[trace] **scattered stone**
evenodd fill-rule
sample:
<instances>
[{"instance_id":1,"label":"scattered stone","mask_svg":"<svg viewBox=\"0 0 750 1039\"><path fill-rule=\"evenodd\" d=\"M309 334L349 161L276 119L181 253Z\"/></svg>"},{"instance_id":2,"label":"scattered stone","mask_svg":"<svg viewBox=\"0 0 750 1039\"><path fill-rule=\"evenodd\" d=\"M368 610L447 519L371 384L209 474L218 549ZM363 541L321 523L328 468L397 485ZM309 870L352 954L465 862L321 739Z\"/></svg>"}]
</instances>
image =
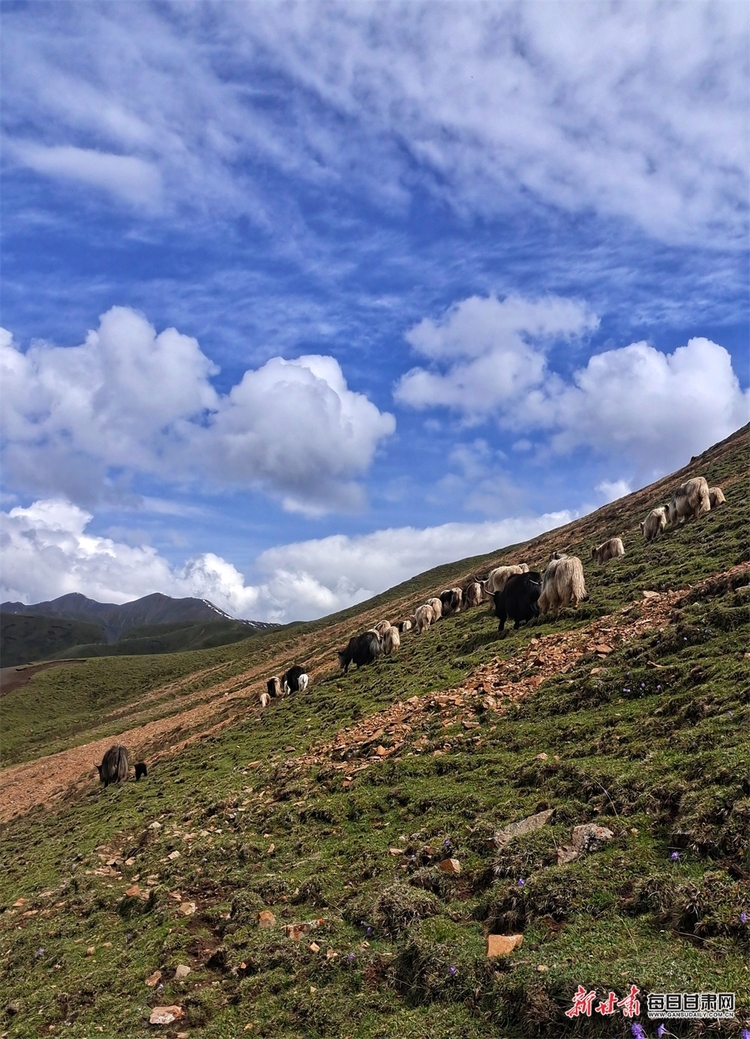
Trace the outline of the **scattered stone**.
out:
<instances>
[{"instance_id":1,"label":"scattered stone","mask_svg":"<svg viewBox=\"0 0 750 1039\"><path fill-rule=\"evenodd\" d=\"M569 846L560 846L557 850L557 865L563 865L573 861L579 857L579 852L575 849Z\"/></svg>"},{"instance_id":2,"label":"scattered stone","mask_svg":"<svg viewBox=\"0 0 750 1039\"><path fill-rule=\"evenodd\" d=\"M593 646L591 650L599 655L605 656L613 652L614 648L610 645L605 643L601 643Z\"/></svg>"},{"instance_id":3,"label":"scattered stone","mask_svg":"<svg viewBox=\"0 0 750 1039\"><path fill-rule=\"evenodd\" d=\"M587 823L575 827L572 834L572 845L577 851L586 853L598 851L609 841L614 838L614 833L607 828L593 823Z\"/></svg>"},{"instance_id":4,"label":"scattered stone","mask_svg":"<svg viewBox=\"0 0 750 1039\"><path fill-rule=\"evenodd\" d=\"M324 918L319 918L314 920L286 925L284 929L286 935L296 941L299 941L303 934L307 931L316 928L324 923Z\"/></svg>"},{"instance_id":5,"label":"scattered stone","mask_svg":"<svg viewBox=\"0 0 750 1039\"><path fill-rule=\"evenodd\" d=\"M172 1005L173 1006L155 1007L153 1010L149 1019L149 1023L153 1025L163 1025L170 1024L177 1020L181 1019L184 1015L182 1008L178 1006Z\"/></svg>"},{"instance_id":6,"label":"scattered stone","mask_svg":"<svg viewBox=\"0 0 750 1039\"><path fill-rule=\"evenodd\" d=\"M276 917L271 911L265 910L260 912L258 920L259 927L263 929L273 927L276 923Z\"/></svg>"},{"instance_id":7,"label":"scattered stone","mask_svg":"<svg viewBox=\"0 0 750 1039\"><path fill-rule=\"evenodd\" d=\"M392 856L397 857L405 854L405 848L389 847L389 854Z\"/></svg>"},{"instance_id":8,"label":"scattered stone","mask_svg":"<svg viewBox=\"0 0 750 1039\"><path fill-rule=\"evenodd\" d=\"M319 952L321 947L318 943L313 941L309 946L309 949L315 953Z\"/></svg>"},{"instance_id":9,"label":"scattered stone","mask_svg":"<svg viewBox=\"0 0 750 1039\"><path fill-rule=\"evenodd\" d=\"M18 908L28 903L28 899L24 898L20 898L13 904L13 908Z\"/></svg>"},{"instance_id":10,"label":"scattered stone","mask_svg":"<svg viewBox=\"0 0 750 1039\"><path fill-rule=\"evenodd\" d=\"M180 857L180 852L176 850L172 852L166 857L170 860L175 860Z\"/></svg>"},{"instance_id":11,"label":"scattered stone","mask_svg":"<svg viewBox=\"0 0 750 1039\"><path fill-rule=\"evenodd\" d=\"M177 966L175 971L174 980L179 981L185 980L191 972L191 967L187 965L181 964Z\"/></svg>"},{"instance_id":12,"label":"scattered stone","mask_svg":"<svg viewBox=\"0 0 750 1039\"><path fill-rule=\"evenodd\" d=\"M149 987L154 987L158 984L162 977L162 972L159 970L157 970L152 974L145 980L145 984Z\"/></svg>"},{"instance_id":13,"label":"scattered stone","mask_svg":"<svg viewBox=\"0 0 750 1039\"><path fill-rule=\"evenodd\" d=\"M155 821L149 825L147 829L154 830L158 830L162 828L162 824L159 821Z\"/></svg>"},{"instance_id":14,"label":"scattered stone","mask_svg":"<svg viewBox=\"0 0 750 1039\"><path fill-rule=\"evenodd\" d=\"M542 752L537 755L536 754L536 759L544 761L548 760L548 754L544 752Z\"/></svg>"},{"instance_id":15,"label":"scattered stone","mask_svg":"<svg viewBox=\"0 0 750 1039\"><path fill-rule=\"evenodd\" d=\"M138 884L134 884L129 888L125 891L125 895L129 897L135 897L140 896L141 892L141 888Z\"/></svg>"},{"instance_id":16,"label":"scattered stone","mask_svg":"<svg viewBox=\"0 0 750 1039\"><path fill-rule=\"evenodd\" d=\"M186 916L190 916L195 913L197 908L195 903L191 902L184 902L179 907L179 911L182 915Z\"/></svg>"},{"instance_id":17,"label":"scattered stone","mask_svg":"<svg viewBox=\"0 0 750 1039\"><path fill-rule=\"evenodd\" d=\"M642 595L644 599L651 599L660 598L660 593L653 591L647 590L642 591Z\"/></svg>"},{"instance_id":18,"label":"scattered stone","mask_svg":"<svg viewBox=\"0 0 750 1039\"><path fill-rule=\"evenodd\" d=\"M491 934L487 936L487 958L491 958L508 955L523 943L523 935L519 934L513 935L499 935Z\"/></svg>"},{"instance_id":19,"label":"scattered stone","mask_svg":"<svg viewBox=\"0 0 750 1039\"><path fill-rule=\"evenodd\" d=\"M447 874L459 875L461 871L460 861L456 858L447 858L439 863L439 869Z\"/></svg>"},{"instance_id":20,"label":"scattered stone","mask_svg":"<svg viewBox=\"0 0 750 1039\"><path fill-rule=\"evenodd\" d=\"M512 823L495 833L494 838L495 846L499 849L503 847L516 836L537 830L544 826L552 817L556 810L553 808L535 814L515 823Z\"/></svg>"}]
</instances>

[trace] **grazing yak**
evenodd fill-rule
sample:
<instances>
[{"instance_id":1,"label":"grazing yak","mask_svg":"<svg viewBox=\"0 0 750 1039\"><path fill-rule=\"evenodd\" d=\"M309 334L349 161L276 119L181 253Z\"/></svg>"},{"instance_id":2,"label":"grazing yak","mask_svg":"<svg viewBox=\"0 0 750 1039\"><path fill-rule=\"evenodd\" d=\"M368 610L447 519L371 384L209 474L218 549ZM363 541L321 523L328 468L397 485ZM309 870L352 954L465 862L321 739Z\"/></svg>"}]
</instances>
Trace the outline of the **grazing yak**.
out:
<instances>
[{"instance_id":1,"label":"grazing yak","mask_svg":"<svg viewBox=\"0 0 750 1039\"><path fill-rule=\"evenodd\" d=\"M709 490L707 480L703 476L693 478L687 481L676 490L668 508L668 517L670 526L674 527L688 519L697 518L709 512L711 507Z\"/></svg>"},{"instance_id":2,"label":"grazing yak","mask_svg":"<svg viewBox=\"0 0 750 1039\"><path fill-rule=\"evenodd\" d=\"M538 607L541 614L552 612L557 615L561 609L570 605L575 607L587 596L582 563L578 557L558 553L556 557L550 562L544 574L541 591L538 602Z\"/></svg>"},{"instance_id":3,"label":"grazing yak","mask_svg":"<svg viewBox=\"0 0 750 1039\"><path fill-rule=\"evenodd\" d=\"M497 567L490 571L486 580L479 582L485 598L492 598L493 594L502 591L505 585L511 576L529 571L529 566L525 563Z\"/></svg>"},{"instance_id":4,"label":"grazing yak","mask_svg":"<svg viewBox=\"0 0 750 1039\"><path fill-rule=\"evenodd\" d=\"M483 598L482 585L477 581L471 581L463 588L463 600L467 608L479 605Z\"/></svg>"},{"instance_id":5,"label":"grazing yak","mask_svg":"<svg viewBox=\"0 0 750 1039\"><path fill-rule=\"evenodd\" d=\"M374 626L372 630L376 631L381 638L382 639L391 627L391 622L388 620L382 620Z\"/></svg>"},{"instance_id":6,"label":"grazing yak","mask_svg":"<svg viewBox=\"0 0 750 1039\"><path fill-rule=\"evenodd\" d=\"M273 677L267 681L267 693L272 698L281 697L283 694L282 683L280 677Z\"/></svg>"},{"instance_id":7,"label":"grazing yak","mask_svg":"<svg viewBox=\"0 0 750 1039\"><path fill-rule=\"evenodd\" d=\"M106 787L111 783L126 781L128 774L128 756L127 749L122 745L113 745L106 752L100 765L95 766L99 773L100 780Z\"/></svg>"},{"instance_id":8,"label":"grazing yak","mask_svg":"<svg viewBox=\"0 0 750 1039\"><path fill-rule=\"evenodd\" d=\"M362 634L353 636L344 650L338 652L338 663L346 675L349 666L352 662L359 668L367 664L373 663L382 653L382 644L378 633L373 630L369 630Z\"/></svg>"},{"instance_id":9,"label":"grazing yak","mask_svg":"<svg viewBox=\"0 0 750 1039\"><path fill-rule=\"evenodd\" d=\"M524 573L511 575L502 590L493 594L495 613L499 620L499 631L503 631L506 620L514 620L514 629L518 629L522 622L527 622L539 615L538 600L541 592L542 580L541 574L535 571L529 571Z\"/></svg>"},{"instance_id":10,"label":"grazing yak","mask_svg":"<svg viewBox=\"0 0 750 1039\"><path fill-rule=\"evenodd\" d=\"M709 499L711 510L726 502L726 499L721 486L709 487Z\"/></svg>"},{"instance_id":11,"label":"grazing yak","mask_svg":"<svg viewBox=\"0 0 750 1039\"><path fill-rule=\"evenodd\" d=\"M647 516L645 520L640 522L640 528L646 541L649 542L655 538L667 528L668 522L668 506L660 506L652 510Z\"/></svg>"},{"instance_id":12,"label":"grazing yak","mask_svg":"<svg viewBox=\"0 0 750 1039\"><path fill-rule=\"evenodd\" d=\"M308 688L309 680L304 668L298 665L294 665L283 675L282 684L285 696L297 692L303 692Z\"/></svg>"},{"instance_id":13,"label":"grazing yak","mask_svg":"<svg viewBox=\"0 0 750 1039\"><path fill-rule=\"evenodd\" d=\"M399 622L398 627L399 633L403 634L413 629L413 621L410 619L406 619Z\"/></svg>"},{"instance_id":14,"label":"grazing yak","mask_svg":"<svg viewBox=\"0 0 750 1039\"><path fill-rule=\"evenodd\" d=\"M434 619L434 613L433 608L430 603L426 603L416 609L414 624L415 629L418 635L429 629Z\"/></svg>"},{"instance_id":15,"label":"grazing yak","mask_svg":"<svg viewBox=\"0 0 750 1039\"><path fill-rule=\"evenodd\" d=\"M442 611L442 616L446 617L460 612L463 597L461 588L454 587L443 591L439 595Z\"/></svg>"},{"instance_id":16,"label":"grazing yak","mask_svg":"<svg viewBox=\"0 0 750 1039\"><path fill-rule=\"evenodd\" d=\"M389 655L400 648L400 635L398 629L394 626L390 626L382 637L382 650L384 655Z\"/></svg>"},{"instance_id":17,"label":"grazing yak","mask_svg":"<svg viewBox=\"0 0 750 1039\"><path fill-rule=\"evenodd\" d=\"M144 762L139 762L135 764L135 781L139 781L141 777L147 777L148 773L147 764Z\"/></svg>"},{"instance_id":18,"label":"grazing yak","mask_svg":"<svg viewBox=\"0 0 750 1039\"><path fill-rule=\"evenodd\" d=\"M441 618L443 614L442 603L441 599L438 597L433 597L428 599L426 604L432 608L432 621L435 622Z\"/></svg>"},{"instance_id":19,"label":"grazing yak","mask_svg":"<svg viewBox=\"0 0 750 1039\"><path fill-rule=\"evenodd\" d=\"M598 563L603 565L613 558L625 556L625 551L622 539L618 537L614 537L596 547L592 547L592 559Z\"/></svg>"}]
</instances>

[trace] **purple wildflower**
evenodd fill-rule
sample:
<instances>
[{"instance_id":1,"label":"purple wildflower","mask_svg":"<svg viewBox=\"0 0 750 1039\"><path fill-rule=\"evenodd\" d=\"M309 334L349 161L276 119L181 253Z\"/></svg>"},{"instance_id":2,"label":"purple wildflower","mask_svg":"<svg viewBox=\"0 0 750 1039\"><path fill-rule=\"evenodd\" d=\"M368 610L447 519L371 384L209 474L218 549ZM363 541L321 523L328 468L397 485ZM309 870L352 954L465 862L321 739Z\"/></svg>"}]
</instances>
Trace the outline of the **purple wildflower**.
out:
<instances>
[{"instance_id":1,"label":"purple wildflower","mask_svg":"<svg viewBox=\"0 0 750 1039\"><path fill-rule=\"evenodd\" d=\"M354 953L350 952L348 956L349 963L350 962L354 962L356 958Z\"/></svg>"},{"instance_id":2,"label":"purple wildflower","mask_svg":"<svg viewBox=\"0 0 750 1039\"><path fill-rule=\"evenodd\" d=\"M38 957L43 955L45 951L45 949L40 947L36 951L35 955Z\"/></svg>"},{"instance_id":3,"label":"purple wildflower","mask_svg":"<svg viewBox=\"0 0 750 1039\"><path fill-rule=\"evenodd\" d=\"M663 1023L658 1026L656 1035L658 1039L664 1039L662 1038L669 1033L665 1025Z\"/></svg>"},{"instance_id":4,"label":"purple wildflower","mask_svg":"<svg viewBox=\"0 0 750 1039\"><path fill-rule=\"evenodd\" d=\"M747 913L743 911L740 915L740 922L745 925L748 921L748 915Z\"/></svg>"},{"instance_id":5,"label":"purple wildflower","mask_svg":"<svg viewBox=\"0 0 750 1039\"><path fill-rule=\"evenodd\" d=\"M631 1027L631 1032L634 1039L648 1039L642 1025L638 1023L634 1023Z\"/></svg>"},{"instance_id":6,"label":"purple wildflower","mask_svg":"<svg viewBox=\"0 0 750 1039\"><path fill-rule=\"evenodd\" d=\"M743 1029L741 1032L740 1039L750 1039L750 1029Z\"/></svg>"},{"instance_id":7,"label":"purple wildflower","mask_svg":"<svg viewBox=\"0 0 750 1039\"><path fill-rule=\"evenodd\" d=\"M371 926L367 926L365 934L368 936L372 934L372 928Z\"/></svg>"},{"instance_id":8,"label":"purple wildflower","mask_svg":"<svg viewBox=\"0 0 750 1039\"><path fill-rule=\"evenodd\" d=\"M678 851L673 851L670 857L673 862L675 862L679 860L680 856Z\"/></svg>"},{"instance_id":9,"label":"purple wildflower","mask_svg":"<svg viewBox=\"0 0 750 1039\"><path fill-rule=\"evenodd\" d=\"M517 884L518 887L522 887L525 886L525 879L523 878L519 878Z\"/></svg>"},{"instance_id":10,"label":"purple wildflower","mask_svg":"<svg viewBox=\"0 0 750 1039\"><path fill-rule=\"evenodd\" d=\"M457 969L456 967L452 965L449 969L451 975L455 975L457 973Z\"/></svg>"}]
</instances>

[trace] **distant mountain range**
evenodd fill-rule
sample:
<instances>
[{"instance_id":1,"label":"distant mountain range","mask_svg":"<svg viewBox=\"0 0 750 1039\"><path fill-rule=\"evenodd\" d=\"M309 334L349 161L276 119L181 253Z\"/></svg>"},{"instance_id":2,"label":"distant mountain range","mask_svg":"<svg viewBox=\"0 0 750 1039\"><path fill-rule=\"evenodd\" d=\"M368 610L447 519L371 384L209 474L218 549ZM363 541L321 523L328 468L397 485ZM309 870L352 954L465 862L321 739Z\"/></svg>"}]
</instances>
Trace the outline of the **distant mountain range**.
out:
<instances>
[{"instance_id":1,"label":"distant mountain range","mask_svg":"<svg viewBox=\"0 0 750 1039\"><path fill-rule=\"evenodd\" d=\"M4 666L14 666L32 661L65 656L106 655L128 653L170 652L233 642L280 626L264 622L235 620L207 600L192 598L175 599L157 592L126 604L100 603L79 593L71 593L50 601L33 604L10 602L0 603L0 663Z\"/></svg>"}]
</instances>

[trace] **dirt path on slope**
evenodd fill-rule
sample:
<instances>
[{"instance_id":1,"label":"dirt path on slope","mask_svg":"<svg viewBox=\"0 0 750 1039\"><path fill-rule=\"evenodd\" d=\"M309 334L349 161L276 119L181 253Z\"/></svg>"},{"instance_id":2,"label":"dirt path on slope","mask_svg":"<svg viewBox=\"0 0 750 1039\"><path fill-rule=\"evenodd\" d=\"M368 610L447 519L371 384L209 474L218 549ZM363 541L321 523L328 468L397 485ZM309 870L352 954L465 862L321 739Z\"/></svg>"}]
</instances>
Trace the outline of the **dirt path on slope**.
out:
<instances>
[{"instance_id":1,"label":"dirt path on slope","mask_svg":"<svg viewBox=\"0 0 750 1039\"><path fill-rule=\"evenodd\" d=\"M444 713L447 724L463 723L467 729L476 727L477 704L484 709L502 710L503 703L513 703L530 695L547 677L567 671L586 653L595 653L602 661L620 645L632 641L648 631L666 627L676 606L686 595L717 587L740 573L750 573L750 564L743 563L690 588L662 593L644 592L642 598L579 629L532 637L521 652L506 660L498 658L474 670L459 687L409 698L341 730L332 740L320 744L296 759L302 767L325 761L343 769L352 770L351 758L359 758L361 763L398 755L408 744L429 741L423 736L412 743L411 734L439 711ZM93 786L96 776L94 766L113 743L124 743L133 754L132 762L146 756L150 762L177 753L187 745L236 723L260 715L257 696L274 664L281 670L279 659L255 664L242 675L235 675L200 694L202 701L170 715L79 746L0 771L0 822L6 822L38 806L53 807L71 790ZM312 681L331 671L331 645L343 642L351 620L333 627L301 637L295 647L296 659L306 661ZM358 619L360 627L368 622L369 614Z\"/></svg>"},{"instance_id":2,"label":"dirt path on slope","mask_svg":"<svg viewBox=\"0 0 750 1039\"><path fill-rule=\"evenodd\" d=\"M647 592L644 598L577 630L532 637L521 652L508 659L496 658L473 671L461 685L442 691L409 698L343 729L332 740L318 746L298 759L302 767L328 762L334 769L353 772L371 762L388 758L398 761L402 752L420 753L430 742L426 735L413 736L438 716L442 716L445 728L461 723L466 730L478 728L477 711L490 710L501 713L508 704L516 703L532 694L546 678L567 672L585 654L594 654L602 663L618 647L640 637L647 631L660 630L668 625L675 606L686 594L685 590L663 593ZM432 750L433 754L444 753L451 745ZM631 616L638 609L638 617Z\"/></svg>"}]
</instances>

